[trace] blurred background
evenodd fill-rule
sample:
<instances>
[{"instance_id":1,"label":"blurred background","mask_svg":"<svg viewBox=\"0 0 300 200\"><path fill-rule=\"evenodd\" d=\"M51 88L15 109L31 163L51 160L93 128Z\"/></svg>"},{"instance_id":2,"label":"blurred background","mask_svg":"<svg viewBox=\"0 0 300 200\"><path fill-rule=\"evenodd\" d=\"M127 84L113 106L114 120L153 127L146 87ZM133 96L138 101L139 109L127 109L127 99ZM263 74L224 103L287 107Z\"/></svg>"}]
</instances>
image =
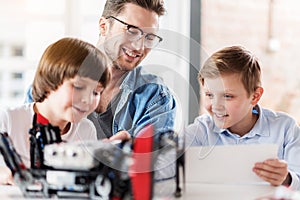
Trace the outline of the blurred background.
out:
<instances>
[{"instance_id":1,"label":"blurred background","mask_svg":"<svg viewBox=\"0 0 300 200\"><path fill-rule=\"evenodd\" d=\"M201 63L211 54L224 46L235 45L241 45L254 52L261 61L263 73L263 84L265 91L261 104L274 110L287 112L300 122L300 114L296 111L300 104L300 81L298 75L300 64L300 58L298 51L300 44L299 32L300 16L297 10L300 6L300 2L296 0L230 0L165 0L167 14L161 18L160 33L165 40L141 63L149 70L161 76L169 86L176 97L179 106L178 115L180 127L192 122L199 112L203 112L199 98L199 85L196 78ZM23 102L26 89L32 81L35 69L42 54L47 46L65 36L77 37L96 45L98 38L98 23L105 1L101 0L0 0L0 107L16 106Z\"/></svg>"}]
</instances>

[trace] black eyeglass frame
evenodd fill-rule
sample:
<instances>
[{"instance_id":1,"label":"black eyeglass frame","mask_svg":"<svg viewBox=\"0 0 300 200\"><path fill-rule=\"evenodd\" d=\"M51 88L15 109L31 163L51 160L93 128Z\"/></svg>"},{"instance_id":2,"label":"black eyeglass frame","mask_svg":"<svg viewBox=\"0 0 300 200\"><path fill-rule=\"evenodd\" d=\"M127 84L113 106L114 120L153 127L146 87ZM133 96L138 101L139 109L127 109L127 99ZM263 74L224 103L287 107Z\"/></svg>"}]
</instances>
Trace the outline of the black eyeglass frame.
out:
<instances>
[{"instance_id":1,"label":"black eyeglass frame","mask_svg":"<svg viewBox=\"0 0 300 200\"><path fill-rule=\"evenodd\" d=\"M157 37L159 39L157 44L156 44L152 47L149 48L154 48L156 46L162 41L163 41L163 38L155 34L151 33L145 33L142 29L138 27L127 23L113 16L109 16L107 17L106 18L106 19L110 19L111 18L118 21L119 22L125 25L126 25L127 32L130 28L133 28L138 29L141 33L141 38L142 36L143 38L144 34L146 39L148 35L151 35Z\"/></svg>"}]
</instances>

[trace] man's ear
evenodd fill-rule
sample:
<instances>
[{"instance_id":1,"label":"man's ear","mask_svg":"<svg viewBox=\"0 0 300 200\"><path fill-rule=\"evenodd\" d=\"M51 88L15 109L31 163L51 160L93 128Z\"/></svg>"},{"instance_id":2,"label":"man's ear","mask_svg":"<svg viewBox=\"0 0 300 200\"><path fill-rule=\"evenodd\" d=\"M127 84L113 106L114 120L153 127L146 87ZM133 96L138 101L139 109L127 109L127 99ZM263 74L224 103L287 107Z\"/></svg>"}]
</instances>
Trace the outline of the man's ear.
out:
<instances>
[{"instance_id":1,"label":"man's ear","mask_svg":"<svg viewBox=\"0 0 300 200\"><path fill-rule=\"evenodd\" d=\"M263 94L264 90L262 87L258 87L254 92L252 95L252 99L251 103L252 105L256 105L259 101Z\"/></svg>"},{"instance_id":2,"label":"man's ear","mask_svg":"<svg viewBox=\"0 0 300 200\"><path fill-rule=\"evenodd\" d=\"M102 16L99 20L99 27L100 35L102 36L106 36L107 32L109 28L109 23L107 19L103 17Z\"/></svg>"}]
</instances>

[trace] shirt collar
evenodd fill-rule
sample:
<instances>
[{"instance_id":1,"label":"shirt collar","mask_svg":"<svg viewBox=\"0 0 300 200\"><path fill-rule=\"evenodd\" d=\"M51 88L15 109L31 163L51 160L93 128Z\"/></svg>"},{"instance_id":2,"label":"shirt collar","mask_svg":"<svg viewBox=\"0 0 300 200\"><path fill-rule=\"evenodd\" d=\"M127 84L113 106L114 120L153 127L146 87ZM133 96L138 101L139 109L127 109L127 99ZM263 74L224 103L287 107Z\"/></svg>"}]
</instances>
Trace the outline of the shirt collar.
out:
<instances>
[{"instance_id":1,"label":"shirt collar","mask_svg":"<svg viewBox=\"0 0 300 200\"><path fill-rule=\"evenodd\" d=\"M134 69L127 72L126 76L120 86L120 89L127 89L131 91L133 91L138 88L145 85L146 84L154 83L155 84L164 85L164 84L161 78L153 74L151 74L145 71L142 66L139 66L135 68Z\"/></svg>"},{"instance_id":2,"label":"shirt collar","mask_svg":"<svg viewBox=\"0 0 300 200\"><path fill-rule=\"evenodd\" d=\"M120 89L125 89L125 88L130 90L131 91L135 90L138 86L139 82L138 81L139 79L137 78L141 78L142 71L142 67L140 66L137 67L131 70L126 73L125 77L120 86Z\"/></svg>"}]
</instances>

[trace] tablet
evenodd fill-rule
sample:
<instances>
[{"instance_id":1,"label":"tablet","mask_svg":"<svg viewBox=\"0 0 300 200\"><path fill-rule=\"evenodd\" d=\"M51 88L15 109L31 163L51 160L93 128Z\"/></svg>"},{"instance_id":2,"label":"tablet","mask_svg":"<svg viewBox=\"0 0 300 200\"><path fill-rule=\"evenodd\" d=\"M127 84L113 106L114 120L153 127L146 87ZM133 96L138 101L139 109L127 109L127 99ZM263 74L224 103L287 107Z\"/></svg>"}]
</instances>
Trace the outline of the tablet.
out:
<instances>
[{"instance_id":1,"label":"tablet","mask_svg":"<svg viewBox=\"0 0 300 200\"><path fill-rule=\"evenodd\" d=\"M277 157L278 146L275 144L253 144L249 145L232 145L210 146L202 147L204 146L190 147L186 150L185 162L186 168L185 172L186 176L186 182L199 183L234 183L232 184L241 183L260 183L265 182L257 176L252 170L256 162L261 162L268 159Z\"/></svg>"}]
</instances>

